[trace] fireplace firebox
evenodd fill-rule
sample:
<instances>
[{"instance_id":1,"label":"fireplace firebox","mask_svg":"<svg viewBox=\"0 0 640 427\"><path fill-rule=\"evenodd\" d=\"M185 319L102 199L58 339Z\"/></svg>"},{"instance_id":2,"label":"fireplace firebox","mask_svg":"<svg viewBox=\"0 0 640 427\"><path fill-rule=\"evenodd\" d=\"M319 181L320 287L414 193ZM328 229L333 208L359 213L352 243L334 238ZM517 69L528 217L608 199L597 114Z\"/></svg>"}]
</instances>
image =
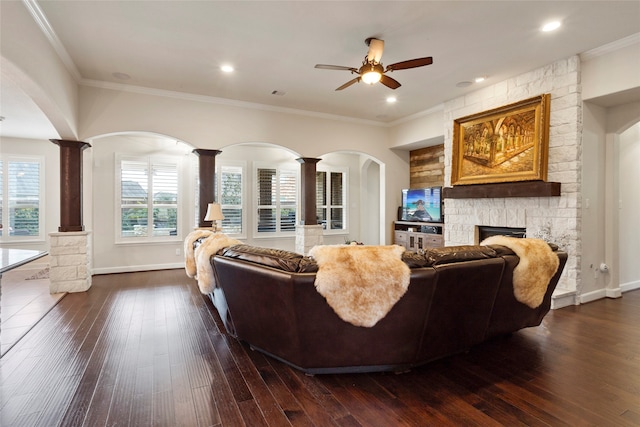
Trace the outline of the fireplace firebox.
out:
<instances>
[{"instance_id":1,"label":"fireplace firebox","mask_svg":"<svg viewBox=\"0 0 640 427\"><path fill-rule=\"evenodd\" d=\"M526 237L526 228L510 227L481 226L476 226L477 231L476 233L477 239L476 244L480 243L485 239L491 236L496 235L502 235L511 237L522 238Z\"/></svg>"}]
</instances>

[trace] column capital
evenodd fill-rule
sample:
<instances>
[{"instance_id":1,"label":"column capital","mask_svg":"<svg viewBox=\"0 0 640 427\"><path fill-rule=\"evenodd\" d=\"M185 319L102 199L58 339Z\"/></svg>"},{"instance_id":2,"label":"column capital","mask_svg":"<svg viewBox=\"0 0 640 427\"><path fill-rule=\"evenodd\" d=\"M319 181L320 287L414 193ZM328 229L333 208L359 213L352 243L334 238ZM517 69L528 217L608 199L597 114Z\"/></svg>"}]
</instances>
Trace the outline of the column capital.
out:
<instances>
[{"instance_id":1,"label":"column capital","mask_svg":"<svg viewBox=\"0 0 640 427\"><path fill-rule=\"evenodd\" d=\"M317 163L323 159L316 158L300 157L295 160L302 164L313 164Z\"/></svg>"},{"instance_id":2,"label":"column capital","mask_svg":"<svg viewBox=\"0 0 640 427\"><path fill-rule=\"evenodd\" d=\"M81 151L87 148L91 147L92 146L88 143L81 141L62 140L58 139L50 139L51 142L61 147L62 148L77 148L81 150Z\"/></svg>"},{"instance_id":3,"label":"column capital","mask_svg":"<svg viewBox=\"0 0 640 427\"><path fill-rule=\"evenodd\" d=\"M203 149L195 149L191 152L199 156L210 156L214 157L223 152L221 150Z\"/></svg>"}]
</instances>

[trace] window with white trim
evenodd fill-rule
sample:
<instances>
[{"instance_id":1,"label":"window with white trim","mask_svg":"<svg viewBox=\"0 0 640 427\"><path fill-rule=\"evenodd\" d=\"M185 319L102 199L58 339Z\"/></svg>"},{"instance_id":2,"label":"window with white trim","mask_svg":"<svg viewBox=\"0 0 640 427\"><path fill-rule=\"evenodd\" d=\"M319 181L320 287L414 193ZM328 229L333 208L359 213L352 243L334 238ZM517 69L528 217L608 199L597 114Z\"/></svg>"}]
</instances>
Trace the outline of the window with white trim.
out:
<instances>
[{"instance_id":1,"label":"window with white trim","mask_svg":"<svg viewBox=\"0 0 640 427\"><path fill-rule=\"evenodd\" d=\"M220 165L216 168L215 193L215 198L221 206L224 217L222 221L222 232L231 235L240 235L243 231L243 199L244 167L240 166L226 165Z\"/></svg>"},{"instance_id":2,"label":"window with white trim","mask_svg":"<svg viewBox=\"0 0 640 427\"><path fill-rule=\"evenodd\" d=\"M257 234L290 234L295 232L298 194L298 176L295 170L275 168L257 168L256 172L257 196Z\"/></svg>"},{"instance_id":3,"label":"window with white trim","mask_svg":"<svg viewBox=\"0 0 640 427\"><path fill-rule=\"evenodd\" d=\"M316 197L317 219L318 223L323 225L323 229L327 230L340 231L346 230L346 217L347 213L346 192L347 172L335 170L318 170L316 173Z\"/></svg>"},{"instance_id":4,"label":"window with white trim","mask_svg":"<svg viewBox=\"0 0 640 427\"><path fill-rule=\"evenodd\" d=\"M175 240L179 239L178 226L179 211L178 206L178 194L179 182L178 163L172 159L156 158L139 158L120 157L117 163L119 167L118 180L119 211L117 217L118 240L122 241L139 240L156 240L160 239Z\"/></svg>"},{"instance_id":5,"label":"window with white trim","mask_svg":"<svg viewBox=\"0 0 640 427\"><path fill-rule=\"evenodd\" d=\"M30 240L39 238L43 236L43 187L43 158L37 157L2 156L0 160L0 235L1 241L16 240Z\"/></svg>"}]
</instances>

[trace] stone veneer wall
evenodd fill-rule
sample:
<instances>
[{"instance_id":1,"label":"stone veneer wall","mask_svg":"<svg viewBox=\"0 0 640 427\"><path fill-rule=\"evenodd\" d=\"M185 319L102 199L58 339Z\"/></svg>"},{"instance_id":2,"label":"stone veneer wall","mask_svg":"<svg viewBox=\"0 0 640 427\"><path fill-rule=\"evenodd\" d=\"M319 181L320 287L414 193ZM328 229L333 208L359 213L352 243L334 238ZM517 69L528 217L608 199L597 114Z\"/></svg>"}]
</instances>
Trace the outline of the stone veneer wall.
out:
<instances>
[{"instance_id":1,"label":"stone veneer wall","mask_svg":"<svg viewBox=\"0 0 640 427\"><path fill-rule=\"evenodd\" d=\"M295 252L305 255L315 246L323 244L323 229L322 225L296 225L295 248Z\"/></svg>"},{"instance_id":2,"label":"stone veneer wall","mask_svg":"<svg viewBox=\"0 0 640 427\"><path fill-rule=\"evenodd\" d=\"M59 232L50 234L50 249L49 253L51 258L50 267L50 293L69 292L83 292L90 288L92 281L90 265L90 241L88 232Z\"/></svg>"},{"instance_id":3,"label":"stone veneer wall","mask_svg":"<svg viewBox=\"0 0 640 427\"><path fill-rule=\"evenodd\" d=\"M548 182L561 182L561 197L468 199L445 199L445 241L447 245L474 244L477 225L494 226L525 227L529 237L541 237L559 244L570 255L556 292L558 294L574 294L579 287L580 241L580 214L582 114L582 102L580 80L580 61L578 56L573 56L445 103L444 112L445 126L445 186L451 186L453 122L457 118L499 107L546 93L551 93L549 143Z\"/></svg>"}]
</instances>

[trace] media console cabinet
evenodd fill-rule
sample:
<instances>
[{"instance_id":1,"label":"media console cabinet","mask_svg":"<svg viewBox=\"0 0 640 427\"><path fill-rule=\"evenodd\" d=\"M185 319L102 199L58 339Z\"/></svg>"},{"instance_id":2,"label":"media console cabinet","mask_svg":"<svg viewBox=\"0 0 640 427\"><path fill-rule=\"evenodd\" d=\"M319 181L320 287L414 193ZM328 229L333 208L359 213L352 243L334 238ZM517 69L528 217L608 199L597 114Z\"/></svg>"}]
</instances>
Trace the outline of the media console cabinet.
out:
<instances>
[{"instance_id":1,"label":"media console cabinet","mask_svg":"<svg viewBox=\"0 0 640 427\"><path fill-rule=\"evenodd\" d=\"M426 248L440 247L444 246L443 229L444 223L431 223L407 221L394 221L394 244L402 246L407 250L417 252Z\"/></svg>"}]
</instances>

